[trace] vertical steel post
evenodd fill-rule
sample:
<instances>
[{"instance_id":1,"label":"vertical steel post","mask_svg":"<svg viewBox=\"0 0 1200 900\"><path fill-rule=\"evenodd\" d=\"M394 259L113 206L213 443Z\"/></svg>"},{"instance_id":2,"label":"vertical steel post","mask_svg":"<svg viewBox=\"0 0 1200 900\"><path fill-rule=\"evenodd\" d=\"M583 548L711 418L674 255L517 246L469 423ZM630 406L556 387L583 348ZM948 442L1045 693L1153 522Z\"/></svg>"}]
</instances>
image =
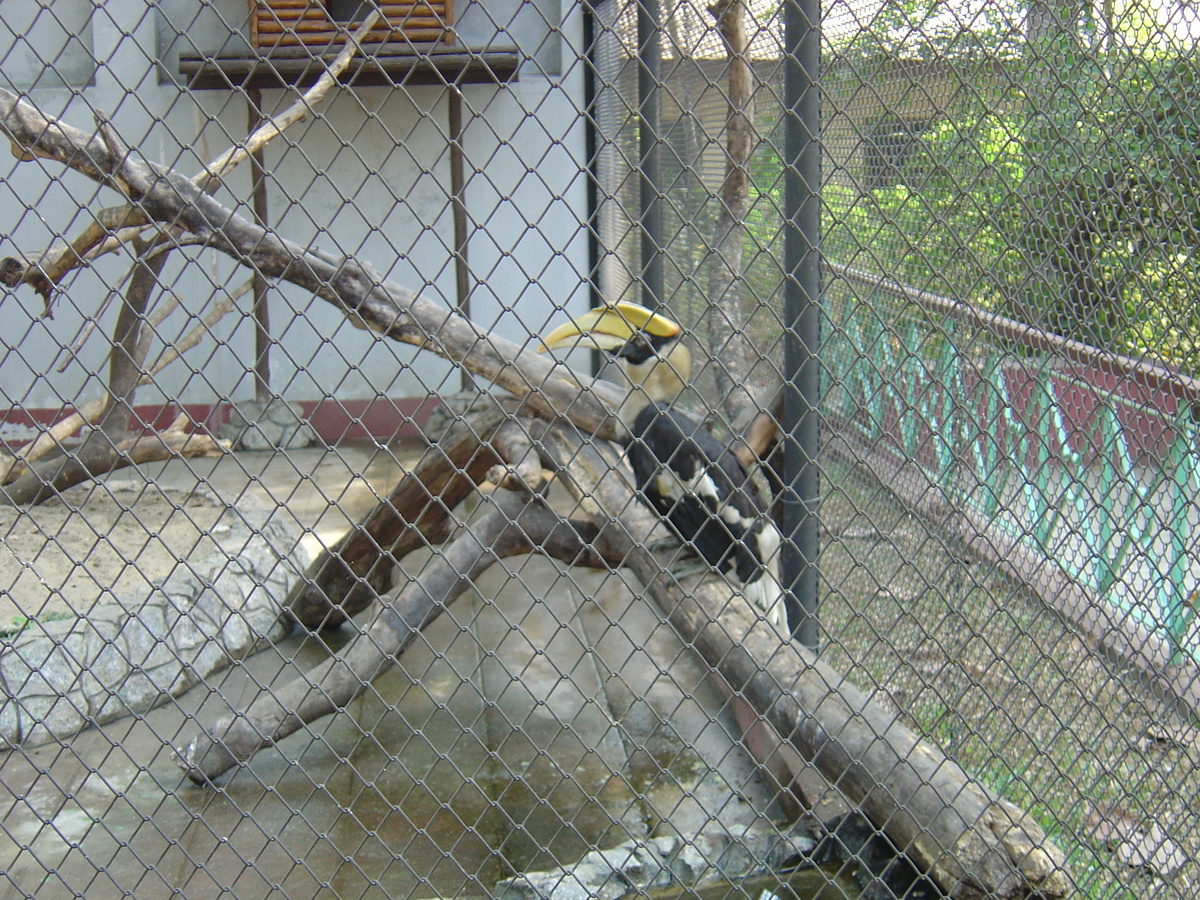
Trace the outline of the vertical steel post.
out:
<instances>
[{"instance_id":1,"label":"vertical steel post","mask_svg":"<svg viewBox=\"0 0 1200 900\"><path fill-rule=\"evenodd\" d=\"M449 145L450 187L453 227L456 304L457 311L465 318L471 318L471 295L470 272L468 261L468 218L465 194L465 169L463 145L463 100L460 88L453 83L447 86L447 118ZM473 386L473 378L466 368L460 368L460 388L465 391Z\"/></svg>"},{"instance_id":2,"label":"vertical steel post","mask_svg":"<svg viewBox=\"0 0 1200 900\"><path fill-rule=\"evenodd\" d=\"M598 92L597 47L600 31L596 10L597 0L584 0L582 17L584 53L580 56L583 63L583 84L585 108L585 157L587 161L587 223L590 235L588 242L588 271L589 309L597 306L603 301L599 281L601 251L598 237L600 193L599 152L600 144L597 126L597 96ZM593 371L597 371L597 365L593 364Z\"/></svg>"},{"instance_id":3,"label":"vertical steel post","mask_svg":"<svg viewBox=\"0 0 1200 900\"><path fill-rule=\"evenodd\" d=\"M819 0L784 0L785 53L784 62L785 273L784 312L785 325L784 376L786 383L783 426L785 431L783 508L785 541L782 553L782 576L789 593L787 600L789 625L796 640L814 651L818 648L819 471L818 466L820 374L820 113L819 100L820 24Z\"/></svg>"},{"instance_id":4,"label":"vertical steel post","mask_svg":"<svg viewBox=\"0 0 1200 900\"><path fill-rule=\"evenodd\" d=\"M252 277L253 315L255 326L255 357L254 368L255 400L265 409L272 399L270 384L270 353L271 341L269 317L269 292L267 280L256 269ZM250 154L253 211L256 223L266 228L269 216L267 190L263 152L261 148ZM264 119L262 108L262 94L258 88L248 88L247 93L249 112L248 134L253 134Z\"/></svg>"},{"instance_id":5,"label":"vertical steel post","mask_svg":"<svg viewBox=\"0 0 1200 900\"><path fill-rule=\"evenodd\" d=\"M637 0L638 106L639 166L642 297L642 304L649 309L657 309L663 298L661 205L660 201L659 91L661 62L661 13L658 0Z\"/></svg>"}]
</instances>

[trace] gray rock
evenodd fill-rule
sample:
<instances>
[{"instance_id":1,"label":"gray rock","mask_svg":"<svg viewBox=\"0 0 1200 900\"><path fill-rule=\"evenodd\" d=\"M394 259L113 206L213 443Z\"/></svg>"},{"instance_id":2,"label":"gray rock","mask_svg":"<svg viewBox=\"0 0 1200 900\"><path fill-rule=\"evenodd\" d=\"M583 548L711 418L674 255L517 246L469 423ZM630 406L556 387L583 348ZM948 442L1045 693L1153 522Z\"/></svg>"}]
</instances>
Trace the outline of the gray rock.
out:
<instances>
[{"instance_id":1,"label":"gray rock","mask_svg":"<svg viewBox=\"0 0 1200 900\"><path fill-rule=\"evenodd\" d=\"M311 446L316 440L315 430L303 419L299 408L281 399L276 398L264 403L254 399L236 405L231 412L230 420L219 429L220 436L231 441L235 448L248 450L295 449Z\"/></svg>"},{"instance_id":2,"label":"gray rock","mask_svg":"<svg viewBox=\"0 0 1200 900\"><path fill-rule=\"evenodd\" d=\"M223 519L230 527L216 531L218 551L182 567L158 585L92 608L86 617L32 624L0 646L0 747L27 746L65 738L87 727L149 708L186 690L204 677L287 633L290 625L281 606L286 593L308 564L297 534L265 510L229 510Z\"/></svg>"},{"instance_id":3,"label":"gray rock","mask_svg":"<svg viewBox=\"0 0 1200 900\"><path fill-rule=\"evenodd\" d=\"M769 870L813 849L815 843L810 837L785 834L766 827L751 827L737 832L714 830L686 838L673 836L626 842L612 849L591 851L573 865L518 875L500 882L496 889L497 900L613 900L629 893L642 893L673 885L691 890L719 880L735 880Z\"/></svg>"}]
</instances>

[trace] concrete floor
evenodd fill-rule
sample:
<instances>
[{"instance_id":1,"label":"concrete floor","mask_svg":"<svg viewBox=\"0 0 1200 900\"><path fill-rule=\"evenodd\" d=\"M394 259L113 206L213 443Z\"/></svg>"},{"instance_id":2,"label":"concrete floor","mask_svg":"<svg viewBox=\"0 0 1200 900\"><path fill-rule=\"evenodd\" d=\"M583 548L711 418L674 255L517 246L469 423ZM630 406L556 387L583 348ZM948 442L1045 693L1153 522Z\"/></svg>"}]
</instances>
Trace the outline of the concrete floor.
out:
<instances>
[{"instance_id":1,"label":"concrete floor","mask_svg":"<svg viewBox=\"0 0 1200 900\"><path fill-rule=\"evenodd\" d=\"M778 814L770 792L736 741L721 698L657 612L619 577L584 571L570 573L542 558L523 557L495 566L406 652L401 664L379 678L344 713L321 720L256 757L217 787L195 788L175 768L173 751L216 717L316 664L353 635L350 626L326 637L299 635L250 659L148 714L123 719L64 743L0 754L0 896L317 898L480 896L505 875L571 861L587 850L674 829L688 835L706 827L732 827ZM392 454L362 445L286 454L234 454L219 460L168 464L146 476L184 488L206 483L232 505L263 501L296 520L311 547L332 540L370 508L397 478ZM408 571L419 579L421 558L411 558ZM410 464L420 449L409 447L399 457Z\"/></svg>"}]
</instances>

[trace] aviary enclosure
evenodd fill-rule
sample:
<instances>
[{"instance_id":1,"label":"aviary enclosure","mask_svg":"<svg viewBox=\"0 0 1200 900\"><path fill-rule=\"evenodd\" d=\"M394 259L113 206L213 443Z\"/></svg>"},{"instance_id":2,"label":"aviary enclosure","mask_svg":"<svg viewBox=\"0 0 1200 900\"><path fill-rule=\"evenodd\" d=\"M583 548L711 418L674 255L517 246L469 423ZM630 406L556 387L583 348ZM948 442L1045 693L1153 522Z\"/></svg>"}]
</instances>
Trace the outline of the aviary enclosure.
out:
<instances>
[{"instance_id":1,"label":"aviary enclosure","mask_svg":"<svg viewBox=\"0 0 1200 900\"><path fill-rule=\"evenodd\" d=\"M1197 172L1193 15L1184 7L756 3L328 3L276 0L99 4L0 9L0 121L11 144L5 281L4 580L2 870L15 896L606 896L691 889L828 896L1187 896L1191 877L1195 686L1193 280ZM628 415L646 353L674 372L663 410L711 436L697 444L734 479L698 476ZM550 331L593 307L660 313L617 338L581 335L604 350L544 353ZM704 539L646 502L656 490L705 507L754 572L697 558ZM752 599L778 575L788 624ZM641 448L656 454L657 477L635 480L627 459ZM664 348L689 348L690 370Z\"/></svg>"}]
</instances>

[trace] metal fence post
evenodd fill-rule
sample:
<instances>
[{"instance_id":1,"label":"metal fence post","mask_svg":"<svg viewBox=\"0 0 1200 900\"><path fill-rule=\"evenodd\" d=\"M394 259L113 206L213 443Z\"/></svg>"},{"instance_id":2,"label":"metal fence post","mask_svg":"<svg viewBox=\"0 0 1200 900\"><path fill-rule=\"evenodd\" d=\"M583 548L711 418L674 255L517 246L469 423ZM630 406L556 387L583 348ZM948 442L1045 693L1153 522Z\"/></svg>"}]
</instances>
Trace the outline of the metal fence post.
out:
<instances>
[{"instance_id":1,"label":"metal fence post","mask_svg":"<svg viewBox=\"0 0 1200 900\"><path fill-rule=\"evenodd\" d=\"M637 13L639 182L640 196L641 264L642 304L655 310L661 304L663 295L660 175L659 93L661 78L661 13L658 0L638 0Z\"/></svg>"},{"instance_id":2,"label":"metal fence post","mask_svg":"<svg viewBox=\"0 0 1200 900\"><path fill-rule=\"evenodd\" d=\"M795 638L814 651L818 644L818 531L819 471L817 461L819 436L820 254L820 169L818 73L820 50L820 12L816 0L790 0L784 4L785 211L784 378L787 385L784 410L785 452L784 533L786 537L782 554L784 584L789 590L789 625Z\"/></svg>"}]
</instances>

